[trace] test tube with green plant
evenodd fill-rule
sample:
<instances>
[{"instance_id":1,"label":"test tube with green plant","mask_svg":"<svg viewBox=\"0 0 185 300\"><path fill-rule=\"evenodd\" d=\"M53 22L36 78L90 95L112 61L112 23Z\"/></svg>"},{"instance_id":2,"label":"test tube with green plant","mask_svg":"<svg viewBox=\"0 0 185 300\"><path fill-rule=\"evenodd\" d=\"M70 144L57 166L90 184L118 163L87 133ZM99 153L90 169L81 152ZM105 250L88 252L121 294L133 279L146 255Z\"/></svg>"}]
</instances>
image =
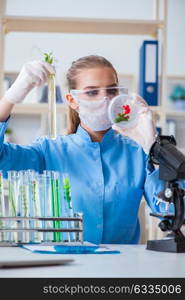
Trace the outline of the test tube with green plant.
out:
<instances>
[{"instance_id":1,"label":"test tube with green plant","mask_svg":"<svg viewBox=\"0 0 185 300\"><path fill-rule=\"evenodd\" d=\"M0 173L0 217L4 217L5 215L5 206L4 191L4 187L3 174L1 170ZM2 232L1 231L0 237L0 241L5 241L5 234ZM0 220L0 228L3 228L4 226L3 222L4 221Z\"/></svg>"},{"instance_id":2,"label":"test tube with green plant","mask_svg":"<svg viewBox=\"0 0 185 300\"><path fill-rule=\"evenodd\" d=\"M17 172L15 171L8 171L8 192L9 208L9 212L11 216L16 216L16 211L17 197L17 193L16 180Z\"/></svg>"},{"instance_id":3,"label":"test tube with green plant","mask_svg":"<svg viewBox=\"0 0 185 300\"><path fill-rule=\"evenodd\" d=\"M36 217L40 217L41 215L40 204L39 193L39 189L37 177L35 176L36 177L32 179L30 184L31 184L32 197L33 207L33 216ZM42 235L41 233L36 231L35 234L34 242L41 242L42 240ZM36 228L40 228L41 226L41 221L37 220L35 222L35 226Z\"/></svg>"},{"instance_id":4,"label":"test tube with green plant","mask_svg":"<svg viewBox=\"0 0 185 300\"><path fill-rule=\"evenodd\" d=\"M18 197L17 178L17 172L11 170L7 172L8 174L8 203L9 217L16 217L17 215L21 215L18 212L19 211L18 206ZM20 235L17 235L17 233L11 233L10 231L10 235L9 239L12 241L16 241L19 240ZM13 222L10 221L10 226L13 226ZM17 221L17 226L19 229L19 224ZM18 208L18 211L17 210Z\"/></svg>"},{"instance_id":5,"label":"test tube with green plant","mask_svg":"<svg viewBox=\"0 0 185 300\"><path fill-rule=\"evenodd\" d=\"M69 176L67 173L63 173L65 174L62 174L63 181L64 197L65 200L67 205L67 210L68 216L73 216L73 209L72 204L71 193L71 189L70 185Z\"/></svg>"},{"instance_id":6,"label":"test tube with green plant","mask_svg":"<svg viewBox=\"0 0 185 300\"><path fill-rule=\"evenodd\" d=\"M73 207L72 205L71 190L69 176L67 173L63 173L65 174L62 174L62 180L63 188L64 198L65 206L67 217L74 217ZM68 240L71 241L75 240L74 233L72 233L68 235ZM74 228L74 222L70 221L68 223L68 227L70 230L73 226Z\"/></svg>"},{"instance_id":7,"label":"test tube with green plant","mask_svg":"<svg viewBox=\"0 0 185 300\"><path fill-rule=\"evenodd\" d=\"M49 136L51 139L55 139L56 137L56 90L55 77L55 73L51 73L48 78L48 97L49 115ZM44 53L44 61L52 65L54 60L52 52L48 53Z\"/></svg>"}]
</instances>

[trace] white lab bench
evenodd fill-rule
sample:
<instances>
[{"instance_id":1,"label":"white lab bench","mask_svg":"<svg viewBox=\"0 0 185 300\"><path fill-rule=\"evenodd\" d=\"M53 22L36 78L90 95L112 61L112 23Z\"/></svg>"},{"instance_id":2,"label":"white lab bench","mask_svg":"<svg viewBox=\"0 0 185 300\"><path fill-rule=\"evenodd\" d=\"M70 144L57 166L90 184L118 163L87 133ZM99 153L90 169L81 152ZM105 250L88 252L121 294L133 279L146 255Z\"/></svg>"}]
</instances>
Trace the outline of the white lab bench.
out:
<instances>
[{"instance_id":1,"label":"white lab bench","mask_svg":"<svg viewBox=\"0 0 185 300\"><path fill-rule=\"evenodd\" d=\"M17 247L0 247L0 259L31 259L40 257L49 258L69 257L74 259L74 262L64 265L56 266L32 267L22 268L0 269L0 277L3 278L40 278L50 278L54 277L61 278L126 278L155 278L170 278L185 277L185 253L174 253L158 252L147 250L145 245L106 245L110 248L120 250L121 254L87 254L81 255L43 254L39 254L33 253L28 250Z\"/></svg>"}]
</instances>

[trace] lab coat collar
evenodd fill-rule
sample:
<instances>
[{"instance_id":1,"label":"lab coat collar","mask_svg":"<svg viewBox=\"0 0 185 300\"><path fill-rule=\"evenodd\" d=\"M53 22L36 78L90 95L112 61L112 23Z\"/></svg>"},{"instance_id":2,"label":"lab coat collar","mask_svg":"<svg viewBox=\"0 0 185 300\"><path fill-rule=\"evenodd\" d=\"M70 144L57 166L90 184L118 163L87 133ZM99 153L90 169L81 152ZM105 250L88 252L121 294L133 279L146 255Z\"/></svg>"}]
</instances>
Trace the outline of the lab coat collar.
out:
<instances>
[{"instance_id":1,"label":"lab coat collar","mask_svg":"<svg viewBox=\"0 0 185 300\"><path fill-rule=\"evenodd\" d=\"M80 126L82 125L79 125L77 129L76 135L82 139L83 139L84 142L94 143L91 139L91 138L87 131ZM110 142L113 138L115 133L113 129L111 127L105 134L103 137L101 142L99 143L101 144L105 144L103 143Z\"/></svg>"}]
</instances>

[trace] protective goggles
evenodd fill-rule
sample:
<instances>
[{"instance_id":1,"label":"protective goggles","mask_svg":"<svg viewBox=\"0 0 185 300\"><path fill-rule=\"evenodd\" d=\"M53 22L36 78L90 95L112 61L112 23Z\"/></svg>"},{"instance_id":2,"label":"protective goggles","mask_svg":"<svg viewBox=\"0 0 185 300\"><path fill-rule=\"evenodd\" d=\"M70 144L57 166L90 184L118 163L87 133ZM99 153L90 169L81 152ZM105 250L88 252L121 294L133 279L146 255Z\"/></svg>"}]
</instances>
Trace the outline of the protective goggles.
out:
<instances>
[{"instance_id":1,"label":"protective goggles","mask_svg":"<svg viewBox=\"0 0 185 300\"><path fill-rule=\"evenodd\" d=\"M110 99L114 98L116 96L124 94L128 94L128 89L124 87L120 87L114 86L115 87L97 88L82 90L74 90L76 89L70 90L70 93L75 99L80 100L85 100L94 101L101 100L105 97L109 98Z\"/></svg>"}]
</instances>

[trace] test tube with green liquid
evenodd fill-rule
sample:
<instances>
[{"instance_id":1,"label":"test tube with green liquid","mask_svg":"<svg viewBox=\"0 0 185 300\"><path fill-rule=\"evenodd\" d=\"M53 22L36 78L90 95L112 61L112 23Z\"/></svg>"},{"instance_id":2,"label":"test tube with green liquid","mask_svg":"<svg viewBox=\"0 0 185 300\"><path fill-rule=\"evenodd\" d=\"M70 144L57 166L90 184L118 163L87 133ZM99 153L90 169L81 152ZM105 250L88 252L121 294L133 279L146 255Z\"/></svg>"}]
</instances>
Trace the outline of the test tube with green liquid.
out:
<instances>
[{"instance_id":1,"label":"test tube with green liquid","mask_svg":"<svg viewBox=\"0 0 185 300\"><path fill-rule=\"evenodd\" d=\"M5 206L4 191L4 185L3 174L1 170L0 172L0 217L5 217ZM0 241L2 242L6 240L5 236L6 236L4 232L1 232L0 235ZM4 226L4 224L2 220L0 220L0 228L3 228Z\"/></svg>"}]
</instances>

